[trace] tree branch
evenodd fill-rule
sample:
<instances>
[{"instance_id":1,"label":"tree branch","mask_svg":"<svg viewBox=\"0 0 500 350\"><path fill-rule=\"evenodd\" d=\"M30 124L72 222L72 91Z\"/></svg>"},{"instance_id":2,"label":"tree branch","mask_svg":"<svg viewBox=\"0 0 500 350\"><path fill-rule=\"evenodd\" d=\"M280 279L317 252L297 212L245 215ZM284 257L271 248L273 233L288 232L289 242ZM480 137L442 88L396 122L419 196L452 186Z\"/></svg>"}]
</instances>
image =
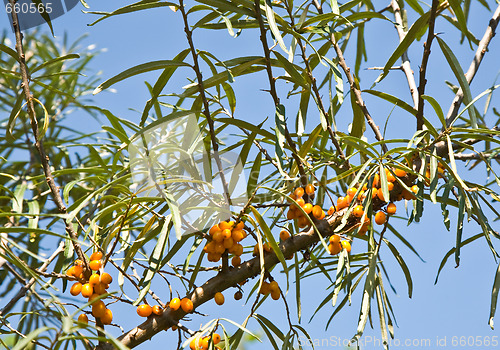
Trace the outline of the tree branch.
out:
<instances>
[{"instance_id":1,"label":"tree branch","mask_svg":"<svg viewBox=\"0 0 500 350\"><path fill-rule=\"evenodd\" d=\"M434 30L437 8L439 4L439 0L433 0L432 3L431 12L429 20L429 24L428 35L426 42L424 44L424 50L422 58L422 62L420 66L419 75L418 97L417 112L416 118L417 120L417 130L422 130L423 126L424 104L423 96L425 92L426 78L426 72L428 60L431 52L431 48L432 42L435 36Z\"/></svg>"},{"instance_id":2,"label":"tree branch","mask_svg":"<svg viewBox=\"0 0 500 350\"><path fill-rule=\"evenodd\" d=\"M465 76L469 85L471 83L475 75L484 56L488 49L488 45L496 33L496 29L499 22L500 16L500 3L490 20L482 39L479 44L473 59ZM458 114L458 110L462 102L463 98L463 92L461 88L457 92L448 112L446 118L446 123L448 127Z\"/></svg>"},{"instance_id":3,"label":"tree branch","mask_svg":"<svg viewBox=\"0 0 500 350\"><path fill-rule=\"evenodd\" d=\"M45 176L46 182L51 192L53 201L61 214L67 214L67 210L64 204L57 185L56 184L50 167L49 158L45 151L42 139L39 136L38 122L36 117L36 113L33 101L33 97L30 91L29 82L29 77L22 40L24 35L21 32L16 11L11 11L12 23L15 32L16 42L15 46L18 56L22 79L21 85L27 104L28 114L30 118L32 131L35 139L35 146L39 154ZM66 230L71 239L75 251L79 259L83 261L86 271L90 271L87 260L80 246L77 241L77 234L74 229L71 222L64 218ZM13 8L17 0L9 0Z\"/></svg>"}]
</instances>

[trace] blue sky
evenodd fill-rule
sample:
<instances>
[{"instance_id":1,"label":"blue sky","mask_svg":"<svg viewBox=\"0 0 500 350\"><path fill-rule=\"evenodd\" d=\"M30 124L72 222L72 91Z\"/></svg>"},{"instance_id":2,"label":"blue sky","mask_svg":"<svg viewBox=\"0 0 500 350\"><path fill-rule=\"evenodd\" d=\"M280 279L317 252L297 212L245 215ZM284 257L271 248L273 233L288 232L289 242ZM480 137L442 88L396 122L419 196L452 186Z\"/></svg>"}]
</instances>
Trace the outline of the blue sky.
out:
<instances>
[{"instance_id":1,"label":"blue sky","mask_svg":"<svg viewBox=\"0 0 500 350\"><path fill-rule=\"evenodd\" d=\"M420 223L406 227L406 220L400 220L397 227L419 252L425 263L404 247L397 245L412 273L414 288L413 298L408 300L404 276L387 248L381 254L398 294L389 293L399 327L395 327L396 338L403 343L406 338L416 342L430 339L431 349L438 349L437 340L446 338L446 349L488 349L496 346L479 346L478 341L485 337L500 336L498 330L492 331L487 324L493 279L497 266L484 240L478 240L463 249L460 268L454 268L453 256L442 272L438 284L434 285L437 269L445 253L455 245L454 223L451 232L447 232L442 222L440 206L426 203L424 216ZM66 31L73 40L85 33L89 34L83 44L107 50L97 56L91 66L96 71L101 71L104 80L132 66L149 61L172 58L187 45L183 31L179 29L182 17L166 8L110 18L91 27L87 26L96 17L81 12L82 6L78 5L75 9L53 22L56 37L61 37ZM336 317L326 332L324 326L331 309L327 305L309 325L308 320L325 294L324 289L327 285L325 278L311 278L302 284L303 319L302 324L313 338L324 344L317 349L341 349L329 342L331 336L349 340L355 333L359 311L361 286L353 297L352 306L344 308ZM143 80L153 83L159 73L153 72L114 85L115 92L103 91L95 97L95 103L124 118L138 122L143 108L148 96ZM226 31L212 32L198 30L194 38L197 48L213 51L222 59L262 53L254 32L244 32L238 39L231 38ZM258 79L243 77L237 79L235 85L236 92L247 96L238 100L237 110L240 119L259 121L272 114L273 104L269 95L259 89L268 87L262 74ZM456 83L436 42L429 62L427 94L437 97L446 113L453 96L442 80L447 79ZM392 52L398 36L391 23L377 23L376 30L366 31L367 50L370 62L382 65ZM185 324L192 330L214 317L226 317L242 323L250 308L232 300L233 291L227 291L225 305L220 307L211 302L204 305L198 311L210 315L206 318L198 317ZM473 96L492 85L498 72L499 45L496 37L472 86ZM408 137L413 134L415 121L406 114L396 109L391 116L387 137ZM392 74L377 89L395 94L411 103L404 75ZM282 301L266 300L260 312L286 331L287 324ZM133 307L114 305L115 320L126 330L142 322ZM366 102L377 123L382 127L393 106L365 94ZM473 2L470 29L478 38L482 37L486 24L491 16ZM156 336L150 341L142 345L141 349L154 349L168 344L172 349L177 343L177 335L167 332ZM376 349L369 340L375 338L380 339L378 315L374 309L373 318L374 331L368 324L365 333L366 349ZM456 44L458 36L444 20L439 19L436 29L444 39ZM87 1L93 10L105 11L118 8L123 2L117 0ZM454 51L466 71L473 53L467 46L453 45ZM409 53L416 74L421 57L423 40L412 46ZM379 72L361 70L362 88L369 88ZM346 116L338 119L338 129L345 130L351 119L349 103L339 112ZM189 83L181 73L166 88L177 89ZM287 298L292 312L292 322L297 323L293 286ZM101 126L86 119L71 120L92 131ZM478 233L481 229L473 223L465 226L464 239ZM473 346L453 346L453 337L468 339L474 339ZM354 47L350 44L346 53L348 64L354 66L352 54ZM391 38L384 47L377 44L377 39L383 36ZM270 348L269 344L263 346L252 342L246 349ZM252 321L247 328L259 332L257 322ZM365 245L354 243L353 252L363 250ZM401 346L392 349L427 348L423 346ZM5 17L0 17L1 26L7 28ZM498 223L492 222L493 229L498 229ZM452 211L452 224L457 216ZM120 330L111 330L115 334L120 334ZM492 128L494 119L489 118ZM395 237L388 233L389 240ZM285 285L281 276L280 285Z\"/></svg>"}]
</instances>

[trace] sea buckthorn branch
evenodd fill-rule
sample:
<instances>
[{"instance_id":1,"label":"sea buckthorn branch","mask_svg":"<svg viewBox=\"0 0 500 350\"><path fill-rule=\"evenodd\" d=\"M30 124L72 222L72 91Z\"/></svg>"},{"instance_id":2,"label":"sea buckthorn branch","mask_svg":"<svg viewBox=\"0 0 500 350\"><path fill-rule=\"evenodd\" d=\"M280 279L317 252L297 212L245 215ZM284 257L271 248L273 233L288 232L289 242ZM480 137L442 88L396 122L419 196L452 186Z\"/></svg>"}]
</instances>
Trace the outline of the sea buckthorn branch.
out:
<instances>
[{"instance_id":1,"label":"sea buckthorn branch","mask_svg":"<svg viewBox=\"0 0 500 350\"><path fill-rule=\"evenodd\" d=\"M417 111L416 120L417 118L417 130L422 130L423 126L424 104L423 96L425 92L426 81L426 75L427 65L431 51L432 42L435 36L434 30L436 17L439 3L439 0L433 0L430 14L427 40L424 44L424 50L420 67L419 72L418 100Z\"/></svg>"},{"instance_id":2,"label":"sea buckthorn branch","mask_svg":"<svg viewBox=\"0 0 500 350\"><path fill-rule=\"evenodd\" d=\"M414 105L415 108L418 108L419 98L418 89L415 80L413 71L409 60L407 51L405 51L401 57L402 63L399 68L403 71L406 77ZM400 43L406 37L407 31L403 24L402 10L399 5L398 0L392 0L390 5L393 11L396 24L395 27L398 33Z\"/></svg>"},{"instance_id":3,"label":"sea buckthorn branch","mask_svg":"<svg viewBox=\"0 0 500 350\"><path fill-rule=\"evenodd\" d=\"M237 283L259 275L261 271L260 258L256 257L248 261L244 262L236 268L231 268L226 273L221 273L210 279L190 293L185 297L191 300L195 309L208 301L212 300L216 293L235 286ZM122 344L130 348L133 348L146 341L159 332L172 326L176 325L179 319L183 318L187 314L180 308L175 311L167 307L161 316L152 317L148 318L145 322L135 328L130 330L123 335L117 338ZM279 245L284 256L289 256L314 244L321 240L312 226L307 230L293 236L293 239L289 239ZM341 224L341 220L345 210L336 213L327 219L318 223L318 229L323 237L326 238L333 234L334 228ZM264 254L264 268L268 269L279 263L279 259L273 252ZM96 349L101 350L114 349L110 343Z\"/></svg>"},{"instance_id":4,"label":"sea buckthorn branch","mask_svg":"<svg viewBox=\"0 0 500 350\"><path fill-rule=\"evenodd\" d=\"M277 94L276 87L276 80L273 75L272 71L270 53L269 47L267 41L266 30L262 16L260 5L260 0L255 0L254 5L257 19L259 23L260 38L265 56L266 66L266 70L270 86L270 93L273 99L276 108L278 108L280 104L280 100ZM290 135L286 122L284 126L285 134L285 138L292 152L292 156L296 162L300 176L302 185L305 186L307 183L307 176L303 166L302 161L299 156L294 142Z\"/></svg>"},{"instance_id":5,"label":"sea buckthorn branch","mask_svg":"<svg viewBox=\"0 0 500 350\"><path fill-rule=\"evenodd\" d=\"M316 78L314 76L310 65L309 60L306 54L306 47L303 45L301 40L297 37L297 45L300 47L302 59L304 60L305 68L311 82L311 87L315 95L317 103L318 108L323 115L326 121L327 129L331 140L336 149L338 155L344 163L342 166L344 166L348 169L350 169L350 165L348 160L347 160L341 147L337 139L336 134L332 129L330 121L328 117L328 113L324 107L321 95L317 86ZM286 8L289 15L290 19L291 28L295 28L294 17L292 10L287 1L285 1L284 4Z\"/></svg>"},{"instance_id":6,"label":"sea buckthorn branch","mask_svg":"<svg viewBox=\"0 0 500 350\"><path fill-rule=\"evenodd\" d=\"M478 70L483 58L487 51L490 42L496 34L496 29L498 25L500 18L500 3L490 20L483 36L479 44L473 59L470 65L468 70L465 75L468 84L470 84ZM446 123L448 128L457 115L458 111L463 99L463 92L461 88L459 88L452 103L448 112L446 116Z\"/></svg>"},{"instance_id":7,"label":"sea buckthorn branch","mask_svg":"<svg viewBox=\"0 0 500 350\"><path fill-rule=\"evenodd\" d=\"M18 60L22 78L21 86L27 103L27 108L33 134L35 141L35 146L39 154L46 182L51 192L53 200L59 212L64 215L68 214L64 204L57 185L56 184L50 167L49 158L45 151L43 142L39 134L38 122L36 117L36 113L32 95L30 90L29 83L30 78L28 72L22 40L23 40L23 35L21 31L16 10L11 12L12 24L14 29L16 41L15 47L18 55ZM86 257L77 240L77 234L74 229L72 224L68 219L64 219L65 227L66 231L71 239L72 244L79 259L83 261L86 272L90 271ZM9 0L10 4L14 6L17 0Z\"/></svg>"},{"instance_id":8,"label":"sea buckthorn branch","mask_svg":"<svg viewBox=\"0 0 500 350\"><path fill-rule=\"evenodd\" d=\"M209 105L205 91L201 69L198 60L198 53L194 45L192 37L192 32L189 25L187 13L186 13L183 0L179 0L179 8L183 18L184 25L184 29L190 49L193 60L193 69L197 77L200 95L204 106L203 114L205 115L209 127L210 137L215 159L223 187L224 191L224 195L227 203L231 206L231 201L228 184L226 180L219 154L218 147L219 146L216 138L214 122L210 113Z\"/></svg>"}]
</instances>

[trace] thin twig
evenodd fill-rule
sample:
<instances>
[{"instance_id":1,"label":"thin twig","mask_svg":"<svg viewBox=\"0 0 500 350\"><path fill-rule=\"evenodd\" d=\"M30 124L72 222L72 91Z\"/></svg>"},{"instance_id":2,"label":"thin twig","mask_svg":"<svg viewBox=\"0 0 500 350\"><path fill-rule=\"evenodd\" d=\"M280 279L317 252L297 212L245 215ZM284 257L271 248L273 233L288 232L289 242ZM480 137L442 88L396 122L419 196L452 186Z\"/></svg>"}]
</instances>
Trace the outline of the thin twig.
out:
<instances>
[{"instance_id":1,"label":"thin twig","mask_svg":"<svg viewBox=\"0 0 500 350\"><path fill-rule=\"evenodd\" d=\"M31 126L35 141L35 146L39 154L45 176L45 180L51 191L53 200L58 209L59 213L63 214L67 214L67 210L64 204L57 185L56 185L49 162L49 158L45 151L43 142L39 135L39 131L35 108L32 95L30 90L29 83L30 78L28 72L23 45L22 43L23 37L20 27L16 11L11 11L12 23L15 32L16 42L16 50L18 54L20 70L21 70L22 82L21 86L27 103L27 108L31 123ZM90 271L86 257L77 240L77 234L74 229L72 223L66 219L64 219L66 230L71 239L75 251L79 259L83 261L86 271ZM17 0L8 0L13 8Z\"/></svg>"},{"instance_id":2,"label":"thin twig","mask_svg":"<svg viewBox=\"0 0 500 350\"><path fill-rule=\"evenodd\" d=\"M435 36L434 29L437 10L439 4L439 0L433 0L431 10L429 21L428 35L426 41L424 45L424 50L420 67L419 72L418 100L417 109L417 113L416 117L417 121L417 130L422 130L423 126L424 104L423 96L425 92L426 78L427 65L431 51L432 42Z\"/></svg>"},{"instance_id":3,"label":"thin twig","mask_svg":"<svg viewBox=\"0 0 500 350\"><path fill-rule=\"evenodd\" d=\"M305 65L306 71L308 75L311 82L311 87L315 95L317 103L318 108L322 114L325 119L326 123L326 127L329 134L331 140L337 151L337 155L341 158L343 162L342 167L350 168L349 162L346 158L342 149L337 139L336 134L333 130L330 121L328 117L328 113L325 108L322 100L321 95L317 86L316 79L313 74L308 58L306 54L306 47L303 45L301 40L297 38L297 44L301 50L301 55ZM285 0L284 4L289 14L291 27L295 28L294 18L293 16L292 9Z\"/></svg>"},{"instance_id":4,"label":"thin twig","mask_svg":"<svg viewBox=\"0 0 500 350\"><path fill-rule=\"evenodd\" d=\"M198 53L193 43L192 34L188 21L188 17L184 7L184 0L179 0L179 8L183 18L184 24L184 28L193 60L193 69L195 72L198 82L199 91L204 107L203 113L206 117L209 128L211 142L215 160L217 165L227 203L231 207L231 201L228 184L226 180L219 154L218 147L219 146L216 138L214 122L211 116L208 101L205 92L202 73L198 61Z\"/></svg>"},{"instance_id":5,"label":"thin twig","mask_svg":"<svg viewBox=\"0 0 500 350\"><path fill-rule=\"evenodd\" d=\"M355 103L359 106L363 113L377 140L382 142L384 140L379 128L374 121L369 112L365 104L361 95L361 91L357 85L344 58L343 54L333 34L329 37L336 52L337 56L339 60L339 64L342 68L349 82L351 91L353 92L355 99ZM388 152L388 149L385 143L381 143L381 146L384 153Z\"/></svg>"},{"instance_id":6,"label":"thin twig","mask_svg":"<svg viewBox=\"0 0 500 350\"><path fill-rule=\"evenodd\" d=\"M488 50L488 46L490 42L496 33L496 29L500 19L500 4L499 4L493 16L490 20L487 27L482 39L479 44L473 59L465 76L469 86L474 77L485 54ZM461 87L457 92L448 112L446 118L446 122L448 128L451 123L455 118L457 114L463 99L463 92Z\"/></svg>"}]
</instances>

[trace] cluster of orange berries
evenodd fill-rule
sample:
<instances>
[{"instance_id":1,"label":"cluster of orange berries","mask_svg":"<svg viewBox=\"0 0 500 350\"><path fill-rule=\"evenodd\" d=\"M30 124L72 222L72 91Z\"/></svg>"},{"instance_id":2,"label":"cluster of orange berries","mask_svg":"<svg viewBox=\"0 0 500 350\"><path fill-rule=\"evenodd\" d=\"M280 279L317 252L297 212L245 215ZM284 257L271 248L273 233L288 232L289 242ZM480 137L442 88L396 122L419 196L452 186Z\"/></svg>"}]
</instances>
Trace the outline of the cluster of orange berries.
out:
<instances>
[{"instance_id":1,"label":"cluster of orange berries","mask_svg":"<svg viewBox=\"0 0 500 350\"><path fill-rule=\"evenodd\" d=\"M309 199L313 199L315 195L315 188L312 184L308 184L305 188L301 187L296 188L294 192L290 196L297 204L293 204L291 205L287 214L287 219L291 220L293 219L297 219L297 223L300 228L305 228L310 224L309 220L303 213L299 208L300 207L307 215L312 214L317 220L322 220L326 215L321 206L317 205L313 205L309 203Z\"/></svg>"},{"instance_id":2,"label":"cluster of orange berries","mask_svg":"<svg viewBox=\"0 0 500 350\"><path fill-rule=\"evenodd\" d=\"M351 250L351 245L349 241L347 240L341 240L340 236L335 234L335 235L330 236L329 240L328 251L331 255L335 255L341 252L342 249L346 249L346 250L349 254Z\"/></svg>"},{"instance_id":3,"label":"cluster of orange berries","mask_svg":"<svg viewBox=\"0 0 500 350\"><path fill-rule=\"evenodd\" d=\"M175 311L181 308L184 312L188 313L192 312L194 308L193 304L191 300L187 298L179 299L181 298L174 298L169 302L168 306L171 310ZM147 304L142 304L137 307L137 314L142 317L148 317L153 314L158 316L162 315L164 311L162 307L158 305L152 307Z\"/></svg>"},{"instance_id":4,"label":"cluster of orange berries","mask_svg":"<svg viewBox=\"0 0 500 350\"><path fill-rule=\"evenodd\" d=\"M110 283L113 281L112 276L102 270L102 260L103 254L100 252L94 252L90 257L89 267L93 272L87 280L83 273L83 267L84 263L80 260L76 260L73 266L66 272L67 276L76 277L79 281L72 285L70 289L70 294L74 296L81 295L91 301L106 293ZM106 306L102 300L97 300L92 305L92 314L95 318L99 318L104 325L111 324L113 317L112 311L106 308ZM78 316L78 322L88 323L88 317L85 313Z\"/></svg>"},{"instance_id":5,"label":"cluster of orange berries","mask_svg":"<svg viewBox=\"0 0 500 350\"><path fill-rule=\"evenodd\" d=\"M259 289L260 294L266 295L270 294L272 299L277 301L280 297L281 292L278 283L275 281L268 282L263 280L260 290Z\"/></svg>"},{"instance_id":6,"label":"cluster of orange berries","mask_svg":"<svg viewBox=\"0 0 500 350\"><path fill-rule=\"evenodd\" d=\"M244 223L240 222L236 224L234 221L221 221L220 223L215 225L210 228L209 232L211 239L205 246L203 249L207 254L207 259L212 262L218 262L226 251L233 255L232 264L235 267L241 264L241 259L240 257L243 253L243 247L240 243L243 239L247 237L247 233L244 230Z\"/></svg>"},{"instance_id":7,"label":"cluster of orange berries","mask_svg":"<svg viewBox=\"0 0 500 350\"><path fill-rule=\"evenodd\" d=\"M194 338L190 343L190 349L193 350L208 350L211 343L215 345L219 343L221 340L220 334L215 333L214 334L210 336L198 337ZM219 349L221 348L216 346L215 349Z\"/></svg>"}]
</instances>

